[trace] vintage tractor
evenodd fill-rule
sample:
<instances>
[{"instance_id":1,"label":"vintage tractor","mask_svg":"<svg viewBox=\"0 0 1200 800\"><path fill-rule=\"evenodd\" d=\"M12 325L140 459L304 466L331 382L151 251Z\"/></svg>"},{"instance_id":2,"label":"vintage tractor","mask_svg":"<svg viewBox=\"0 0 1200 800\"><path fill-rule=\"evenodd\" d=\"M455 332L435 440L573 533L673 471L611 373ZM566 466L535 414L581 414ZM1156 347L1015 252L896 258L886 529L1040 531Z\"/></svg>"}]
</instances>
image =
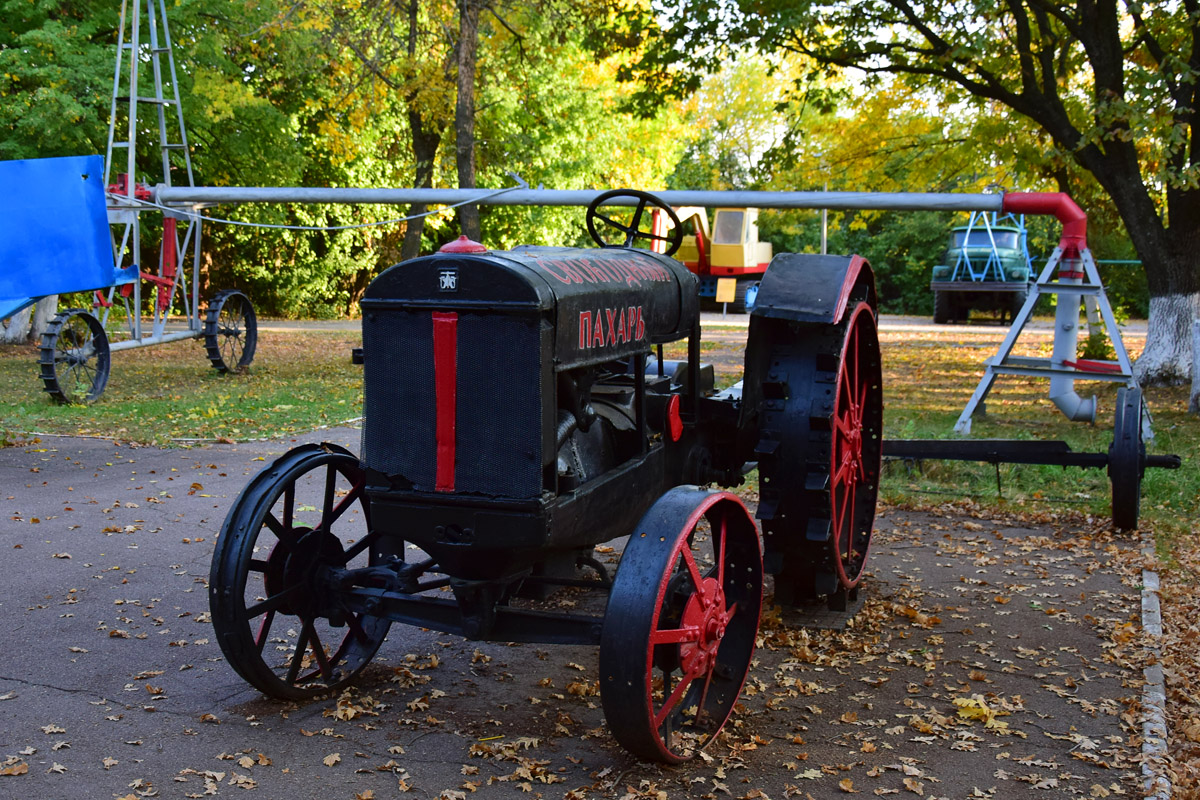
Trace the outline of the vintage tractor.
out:
<instances>
[{"instance_id":1,"label":"vintage tractor","mask_svg":"<svg viewBox=\"0 0 1200 800\"><path fill-rule=\"evenodd\" d=\"M254 477L233 503L219 535L209 582L212 618L222 651L237 673L268 696L299 700L335 690L352 680L371 660L394 621L493 642L598 644L601 698L609 726L618 741L640 758L670 763L686 760L715 738L731 714L750 667L762 600L764 570L774 576L776 602L847 598L862 578L872 532L881 456L881 377L872 271L861 258L780 254L765 274L751 322L743 383L717 392L711 366L702 365L696 277L669 256L631 247L652 237L647 206L673 212L650 194L621 189L600 196L588 209L588 226L601 249L522 247L498 253L463 239L432 255L393 266L374 280L362 301L364 402L361 456L327 443L295 447ZM754 519L737 495L703 486L737 486L757 463L762 546ZM541 599L562 586L596 600L565 611L550 609ZM605 551L624 550L614 577L598 558L597 545L623 538ZM664 361L663 345L687 340L687 360ZM677 219L667 251L676 250L682 231Z\"/></svg>"}]
</instances>

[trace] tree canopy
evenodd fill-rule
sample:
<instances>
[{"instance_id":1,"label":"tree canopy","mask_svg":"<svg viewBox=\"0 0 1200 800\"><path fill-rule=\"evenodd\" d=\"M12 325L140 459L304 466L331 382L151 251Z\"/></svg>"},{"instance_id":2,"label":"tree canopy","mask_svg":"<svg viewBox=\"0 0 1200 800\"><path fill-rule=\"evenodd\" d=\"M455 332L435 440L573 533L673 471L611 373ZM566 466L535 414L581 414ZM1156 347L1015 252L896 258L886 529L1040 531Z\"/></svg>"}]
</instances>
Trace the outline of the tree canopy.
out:
<instances>
[{"instance_id":1,"label":"tree canopy","mask_svg":"<svg viewBox=\"0 0 1200 800\"><path fill-rule=\"evenodd\" d=\"M801 54L826 71L854 68L870 86L880 85L879 76L900 76L910 85L935 91L971 115L1014 112L1037 128L1041 162L1060 166L1054 175L1063 191L1071 189L1070 167L1089 172L1120 217L1146 270L1151 296L1150 337L1138 367L1142 381L1181 381L1191 371L1190 323L1200 310L1200 270L1195 243L1200 234L1200 151L1193 127L1200 89L1200 7L1195 1L1156 0L1120 3L1115 0L976 2L950 4L892 0L704 0L665 3L665 12L628 14L600 40L609 47L643 38L652 42L631 75L650 75L658 81L650 94L681 95L699 86L698 72L714 69L735 49Z\"/></svg>"}]
</instances>

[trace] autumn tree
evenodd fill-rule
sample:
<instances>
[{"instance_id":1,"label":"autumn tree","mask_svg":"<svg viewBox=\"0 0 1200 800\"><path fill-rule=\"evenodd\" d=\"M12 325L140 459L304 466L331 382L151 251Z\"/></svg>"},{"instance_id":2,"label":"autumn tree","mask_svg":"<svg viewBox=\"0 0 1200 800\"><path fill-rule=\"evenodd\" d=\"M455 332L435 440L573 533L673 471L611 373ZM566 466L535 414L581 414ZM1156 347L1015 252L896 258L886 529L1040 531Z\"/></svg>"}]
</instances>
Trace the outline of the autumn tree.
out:
<instances>
[{"instance_id":1,"label":"autumn tree","mask_svg":"<svg viewBox=\"0 0 1200 800\"><path fill-rule=\"evenodd\" d=\"M1135 370L1143 383L1180 382L1191 372L1190 323L1200 312L1200 148L1193 128L1200 89L1200 6L1193 0L1118 3L1114 0L945 4L890 0L708 0L667 3L666 23L651 14L625 14L609 41L616 42L649 38L655 43L641 63L643 73L658 79L657 94L686 91L698 85L698 71L718 66L731 47L801 54L828 68L852 68L869 76L904 75L961 101L963 113L993 102L1032 121L1045 135L1047 147L1092 174L1119 215L1145 268L1151 296L1149 337Z\"/></svg>"}]
</instances>

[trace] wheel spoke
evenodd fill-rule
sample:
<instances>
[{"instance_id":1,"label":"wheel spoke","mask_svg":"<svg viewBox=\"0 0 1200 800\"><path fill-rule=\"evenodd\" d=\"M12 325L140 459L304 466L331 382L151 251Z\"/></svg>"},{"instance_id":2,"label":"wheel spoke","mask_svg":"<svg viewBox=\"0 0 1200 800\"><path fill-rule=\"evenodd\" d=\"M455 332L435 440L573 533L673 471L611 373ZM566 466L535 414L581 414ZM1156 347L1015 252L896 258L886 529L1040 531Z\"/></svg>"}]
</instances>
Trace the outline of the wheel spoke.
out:
<instances>
[{"instance_id":1,"label":"wheel spoke","mask_svg":"<svg viewBox=\"0 0 1200 800\"><path fill-rule=\"evenodd\" d=\"M689 674L685 673L669 696L664 700L663 704L654 717L654 728L660 728L664 721L680 702L693 682L702 673Z\"/></svg>"},{"instance_id":2,"label":"wheel spoke","mask_svg":"<svg viewBox=\"0 0 1200 800\"><path fill-rule=\"evenodd\" d=\"M332 680L333 676L330 662L327 658L324 649L314 625L310 622L310 645L319 667L320 673L328 681Z\"/></svg>"},{"instance_id":3,"label":"wheel spoke","mask_svg":"<svg viewBox=\"0 0 1200 800\"><path fill-rule=\"evenodd\" d=\"M327 530L358 500L362 497L365 484L365 480L361 479L350 490L345 497L343 497L333 509L327 521L323 520L322 527Z\"/></svg>"},{"instance_id":4,"label":"wheel spoke","mask_svg":"<svg viewBox=\"0 0 1200 800\"><path fill-rule=\"evenodd\" d=\"M682 550L682 557L687 569L688 574L692 581L696 591L700 596L702 603L706 606L710 604L711 600L707 597L705 592L704 581L700 573L693 554L690 547L684 546Z\"/></svg>"},{"instance_id":5,"label":"wheel spoke","mask_svg":"<svg viewBox=\"0 0 1200 800\"><path fill-rule=\"evenodd\" d=\"M291 596L298 593L304 587L300 584L297 584L245 609L244 613L244 617L247 621L253 619L261 614L277 610L287 603Z\"/></svg>"},{"instance_id":6,"label":"wheel spoke","mask_svg":"<svg viewBox=\"0 0 1200 800\"><path fill-rule=\"evenodd\" d=\"M382 537L377 531L373 531L346 549L340 561L339 566L344 566L349 563L364 550L375 543Z\"/></svg>"},{"instance_id":7,"label":"wheel spoke","mask_svg":"<svg viewBox=\"0 0 1200 800\"><path fill-rule=\"evenodd\" d=\"M657 629L651 632L650 639L650 645L687 643L700 641L701 635L701 630L693 625L676 629Z\"/></svg>"},{"instance_id":8,"label":"wheel spoke","mask_svg":"<svg viewBox=\"0 0 1200 800\"><path fill-rule=\"evenodd\" d=\"M296 684L298 675L303 663L304 655L307 650L309 638L312 631L312 624L311 620L305 620L302 627L288 670L286 677L286 682L292 685Z\"/></svg>"},{"instance_id":9,"label":"wheel spoke","mask_svg":"<svg viewBox=\"0 0 1200 800\"><path fill-rule=\"evenodd\" d=\"M850 481L846 485L839 507L835 512L834 531L835 538L840 541L843 530L853 528L853 517L855 490L856 483Z\"/></svg>"},{"instance_id":10,"label":"wheel spoke","mask_svg":"<svg viewBox=\"0 0 1200 800\"><path fill-rule=\"evenodd\" d=\"M332 516L337 478L339 473L331 462L327 467L323 498L321 510L321 514L320 529L328 531L332 522Z\"/></svg>"},{"instance_id":11,"label":"wheel spoke","mask_svg":"<svg viewBox=\"0 0 1200 800\"><path fill-rule=\"evenodd\" d=\"M274 514L268 511L265 515L263 521L266 526L278 539L290 542L295 541L292 535L292 530L290 526L286 526L277 519Z\"/></svg>"},{"instance_id":12,"label":"wheel spoke","mask_svg":"<svg viewBox=\"0 0 1200 800\"><path fill-rule=\"evenodd\" d=\"M717 575L716 579L718 587L724 587L726 552L726 546L728 535L728 514L722 514L720 518L720 528L717 549L717 565L716 563Z\"/></svg>"},{"instance_id":13,"label":"wheel spoke","mask_svg":"<svg viewBox=\"0 0 1200 800\"><path fill-rule=\"evenodd\" d=\"M255 649L261 655L275 617L275 611L271 610L265 615L260 623L258 633L255 638Z\"/></svg>"}]
</instances>

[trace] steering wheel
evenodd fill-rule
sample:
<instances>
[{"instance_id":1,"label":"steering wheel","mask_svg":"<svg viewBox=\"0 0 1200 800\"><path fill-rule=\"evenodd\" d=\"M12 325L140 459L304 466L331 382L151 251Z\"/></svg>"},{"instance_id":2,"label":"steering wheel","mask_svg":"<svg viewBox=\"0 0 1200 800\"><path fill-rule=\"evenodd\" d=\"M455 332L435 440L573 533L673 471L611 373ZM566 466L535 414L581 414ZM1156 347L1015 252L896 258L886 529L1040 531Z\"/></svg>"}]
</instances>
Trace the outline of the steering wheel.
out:
<instances>
[{"instance_id":1,"label":"steering wheel","mask_svg":"<svg viewBox=\"0 0 1200 800\"><path fill-rule=\"evenodd\" d=\"M596 197L588 206L586 218L588 231L593 240L603 248L618 247L631 247L637 239L667 242L667 248L664 254L671 257L679 248L683 238L683 228L680 219L671 207L650 193L631 189L617 189L608 191ZM665 236L639 229L647 204L666 212L674 227ZM598 209L607 202L617 197L626 198L633 198L638 201L630 223L626 224L603 214ZM602 235L603 229L597 230L596 220L601 221L606 226L620 232L624 238L619 242L611 242Z\"/></svg>"}]
</instances>

